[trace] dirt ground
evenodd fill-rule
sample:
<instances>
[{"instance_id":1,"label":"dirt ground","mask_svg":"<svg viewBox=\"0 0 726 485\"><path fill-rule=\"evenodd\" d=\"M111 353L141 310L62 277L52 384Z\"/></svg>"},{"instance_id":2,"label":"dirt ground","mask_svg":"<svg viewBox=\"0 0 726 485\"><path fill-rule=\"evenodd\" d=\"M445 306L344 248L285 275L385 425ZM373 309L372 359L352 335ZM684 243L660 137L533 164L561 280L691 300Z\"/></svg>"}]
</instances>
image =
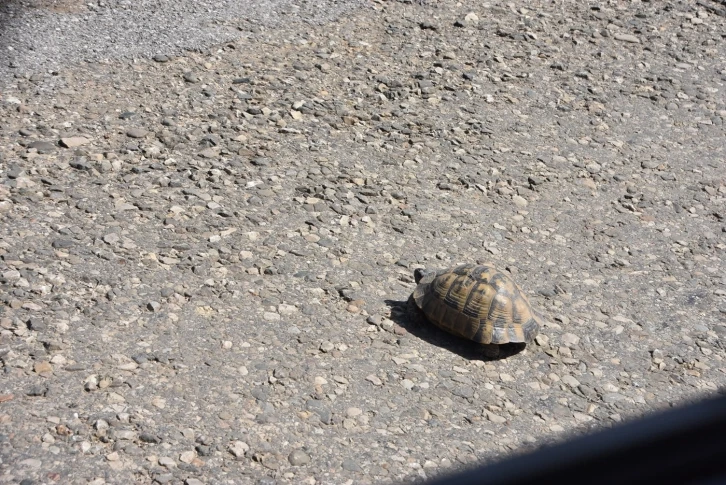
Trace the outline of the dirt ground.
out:
<instances>
[{"instance_id":1,"label":"dirt ground","mask_svg":"<svg viewBox=\"0 0 726 485\"><path fill-rule=\"evenodd\" d=\"M237 40L182 53L160 52L148 59L89 60L49 72L2 66L15 77L0 93L0 484L367 484L417 482L467 466L522 452L721 391L725 385L726 291L726 21L718 1L456 2L446 0L408 3L374 1L333 22L318 24L289 19L273 28L239 19ZM533 344L507 358L489 358L477 344L448 335L427 322L410 302L416 268L445 268L468 262L490 262L511 276L548 320Z\"/></svg>"}]
</instances>

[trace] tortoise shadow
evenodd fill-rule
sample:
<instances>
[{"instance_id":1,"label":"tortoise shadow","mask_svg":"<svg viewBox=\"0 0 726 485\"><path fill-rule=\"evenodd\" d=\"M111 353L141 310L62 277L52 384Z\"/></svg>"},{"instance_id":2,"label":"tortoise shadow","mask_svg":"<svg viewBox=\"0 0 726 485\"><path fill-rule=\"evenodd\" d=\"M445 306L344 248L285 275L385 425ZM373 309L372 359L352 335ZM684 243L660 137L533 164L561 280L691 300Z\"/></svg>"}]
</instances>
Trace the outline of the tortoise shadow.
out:
<instances>
[{"instance_id":1,"label":"tortoise shadow","mask_svg":"<svg viewBox=\"0 0 726 485\"><path fill-rule=\"evenodd\" d=\"M506 359L523 351L527 345L523 343L514 343L499 345L490 345L480 344L448 333L428 321L410 296L407 301L385 300L386 305L390 308L390 319L414 336L431 344L447 350L458 355L467 360L496 361Z\"/></svg>"}]
</instances>

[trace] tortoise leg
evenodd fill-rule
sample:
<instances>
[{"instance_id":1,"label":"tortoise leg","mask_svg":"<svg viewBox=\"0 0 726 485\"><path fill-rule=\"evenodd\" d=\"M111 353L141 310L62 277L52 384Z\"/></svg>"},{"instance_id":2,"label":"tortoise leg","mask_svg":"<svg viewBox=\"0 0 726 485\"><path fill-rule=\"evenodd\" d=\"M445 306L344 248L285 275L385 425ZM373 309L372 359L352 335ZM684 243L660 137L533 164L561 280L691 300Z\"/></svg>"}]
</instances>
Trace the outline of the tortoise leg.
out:
<instances>
[{"instance_id":1,"label":"tortoise leg","mask_svg":"<svg viewBox=\"0 0 726 485\"><path fill-rule=\"evenodd\" d=\"M505 344L481 344L483 360L499 360L507 358L517 354L524 350L526 347L526 343L509 343Z\"/></svg>"},{"instance_id":2,"label":"tortoise leg","mask_svg":"<svg viewBox=\"0 0 726 485\"><path fill-rule=\"evenodd\" d=\"M500 350L501 345L493 344L482 344L482 354L485 360L498 360L501 356L501 348Z\"/></svg>"},{"instance_id":3,"label":"tortoise leg","mask_svg":"<svg viewBox=\"0 0 726 485\"><path fill-rule=\"evenodd\" d=\"M426 319L421 309L416 305L416 304L412 294L407 301L405 308L405 312L408 322L418 327L423 325Z\"/></svg>"}]
</instances>

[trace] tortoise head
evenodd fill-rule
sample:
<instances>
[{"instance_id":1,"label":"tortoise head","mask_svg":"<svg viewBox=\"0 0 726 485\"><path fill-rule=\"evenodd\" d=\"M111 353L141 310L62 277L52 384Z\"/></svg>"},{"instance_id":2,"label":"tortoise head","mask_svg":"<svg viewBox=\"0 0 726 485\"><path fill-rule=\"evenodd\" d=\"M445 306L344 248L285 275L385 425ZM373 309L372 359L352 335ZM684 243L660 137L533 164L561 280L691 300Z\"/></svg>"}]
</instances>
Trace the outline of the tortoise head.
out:
<instances>
[{"instance_id":1,"label":"tortoise head","mask_svg":"<svg viewBox=\"0 0 726 485\"><path fill-rule=\"evenodd\" d=\"M434 272L433 270L427 270L423 268L416 268L414 272L414 278L416 283L418 284L425 277L430 274Z\"/></svg>"}]
</instances>

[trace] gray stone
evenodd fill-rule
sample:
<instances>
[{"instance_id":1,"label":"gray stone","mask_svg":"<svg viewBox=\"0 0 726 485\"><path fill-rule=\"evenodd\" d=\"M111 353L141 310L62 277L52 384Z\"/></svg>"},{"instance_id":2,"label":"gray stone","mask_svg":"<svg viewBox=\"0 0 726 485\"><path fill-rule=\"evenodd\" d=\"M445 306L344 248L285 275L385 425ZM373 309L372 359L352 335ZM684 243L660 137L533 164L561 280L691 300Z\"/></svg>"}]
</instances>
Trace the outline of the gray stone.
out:
<instances>
[{"instance_id":1,"label":"gray stone","mask_svg":"<svg viewBox=\"0 0 726 485\"><path fill-rule=\"evenodd\" d=\"M86 144L90 141L86 138L81 136L75 137L66 137L60 139L60 146L67 148L73 148L81 146Z\"/></svg>"},{"instance_id":2,"label":"gray stone","mask_svg":"<svg viewBox=\"0 0 726 485\"><path fill-rule=\"evenodd\" d=\"M139 434L139 440L145 443L153 444L157 444L161 443L161 439L157 436L151 433L147 432L143 432Z\"/></svg>"},{"instance_id":3,"label":"gray stone","mask_svg":"<svg viewBox=\"0 0 726 485\"><path fill-rule=\"evenodd\" d=\"M84 158L75 158L69 161L69 165L73 168L78 170L89 171L92 169L92 165Z\"/></svg>"},{"instance_id":4,"label":"gray stone","mask_svg":"<svg viewBox=\"0 0 726 485\"><path fill-rule=\"evenodd\" d=\"M466 399L470 399L474 397L475 392L472 387L467 385L457 386L452 389L451 393L455 395Z\"/></svg>"},{"instance_id":5,"label":"gray stone","mask_svg":"<svg viewBox=\"0 0 726 485\"><path fill-rule=\"evenodd\" d=\"M580 382L574 377L570 375L565 375L561 377L562 382L566 384L571 387L575 388L579 386Z\"/></svg>"},{"instance_id":6,"label":"gray stone","mask_svg":"<svg viewBox=\"0 0 726 485\"><path fill-rule=\"evenodd\" d=\"M574 334L570 333L566 333L562 335L562 343L566 346L572 348L576 348L578 345L580 341L580 337Z\"/></svg>"},{"instance_id":7,"label":"gray stone","mask_svg":"<svg viewBox=\"0 0 726 485\"><path fill-rule=\"evenodd\" d=\"M126 133L128 137L133 138L143 138L147 135L148 131L140 128L132 128L126 131Z\"/></svg>"},{"instance_id":8,"label":"gray stone","mask_svg":"<svg viewBox=\"0 0 726 485\"><path fill-rule=\"evenodd\" d=\"M21 167L15 166L11 166L6 172L7 177L11 179L16 179L20 177L25 176L26 174L25 170Z\"/></svg>"},{"instance_id":9,"label":"gray stone","mask_svg":"<svg viewBox=\"0 0 726 485\"><path fill-rule=\"evenodd\" d=\"M331 410L327 407L320 401L311 399L306 402L306 409L317 414L323 424L332 424L332 414Z\"/></svg>"},{"instance_id":10,"label":"gray stone","mask_svg":"<svg viewBox=\"0 0 726 485\"><path fill-rule=\"evenodd\" d=\"M188 72L184 73L183 78L186 82L191 83L198 83L200 80L196 73L191 72Z\"/></svg>"},{"instance_id":11,"label":"gray stone","mask_svg":"<svg viewBox=\"0 0 726 485\"><path fill-rule=\"evenodd\" d=\"M298 449L293 451L289 454L288 459L289 463L293 466L301 466L309 464L311 460L310 456L302 450Z\"/></svg>"},{"instance_id":12,"label":"gray stone","mask_svg":"<svg viewBox=\"0 0 726 485\"><path fill-rule=\"evenodd\" d=\"M39 153L51 153L57 149L57 145L51 142L45 141L34 141L28 145L28 148L36 149Z\"/></svg>"},{"instance_id":13,"label":"gray stone","mask_svg":"<svg viewBox=\"0 0 726 485\"><path fill-rule=\"evenodd\" d=\"M67 239L57 239L52 242L52 247L58 249L66 249L74 246L75 242L71 240Z\"/></svg>"},{"instance_id":14,"label":"gray stone","mask_svg":"<svg viewBox=\"0 0 726 485\"><path fill-rule=\"evenodd\" d=\"M640 43L640 39L634 35L625 33L618 33L614 35L614 39L630 43Z\"/></svg>"}]
</instances>

